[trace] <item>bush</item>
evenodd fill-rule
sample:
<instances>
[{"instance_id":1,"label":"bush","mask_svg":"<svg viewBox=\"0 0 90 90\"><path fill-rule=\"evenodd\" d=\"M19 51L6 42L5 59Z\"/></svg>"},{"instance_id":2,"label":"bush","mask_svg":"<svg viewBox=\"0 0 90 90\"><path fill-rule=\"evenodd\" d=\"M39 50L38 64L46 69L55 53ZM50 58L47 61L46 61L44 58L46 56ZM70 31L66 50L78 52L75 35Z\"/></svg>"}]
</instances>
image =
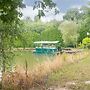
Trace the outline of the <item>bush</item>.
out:
<instances>
[{"instance_id":1,"label":"bush","mask_svg":"<svg viewBox=\"0 0 90 90\"><path fill-rule=\"evenodd\" d=\"M81 47L90 49L90 38L88 37L87 37L82 40L82 44L80 44Z\"/></svg>"}]
</instances>

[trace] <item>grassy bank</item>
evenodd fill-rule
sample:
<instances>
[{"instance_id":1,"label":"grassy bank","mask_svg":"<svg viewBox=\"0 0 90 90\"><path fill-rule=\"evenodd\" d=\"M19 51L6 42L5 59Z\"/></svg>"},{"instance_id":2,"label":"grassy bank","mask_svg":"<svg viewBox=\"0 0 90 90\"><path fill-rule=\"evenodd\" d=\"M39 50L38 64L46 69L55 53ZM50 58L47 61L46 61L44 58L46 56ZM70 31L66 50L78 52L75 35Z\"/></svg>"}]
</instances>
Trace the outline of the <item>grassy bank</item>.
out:
<instances>
[{"instance_id":1,"label":"grassy bank","mask_svg":"<svg viewBox=\"0 0 90 90\"><path fill-rule=\"evenodd\" d=\"M87 57L88 53L87 51L84 51L82 52L71 54L64 54L53 57L52 56L51 60L49 56L46 61L46 57L45 56L43 63L42 60L38 63L35 62L35 64L31 65L30 61L28 61L28 68L25 67L19 66L21 67L17 67L17 69L13 72L9 72L11 73L6 72L3 77L3 84L4 90L28 90L33 87L34 88L33 90L38 90L38 86L40 88L39 90L43 90L47 90L47 86L48 87L53 85L54 87L56 83L57 84L61 86L65 86L64 80L65 82L68 81L72 81L73 77L75 73L77 70L77 69L79 70L79 68L83 65L79 66L78 64L83 61L81 60ZM25 65L25 60L24 63L22 61L22 60L26 59L24 58L24 54L28 55L25 53L27 52L23 53L22 57L21 62L22 63ZM75 67L77 66L74 65L78 65L78 68L75 69L73 68ZM80 74L76 74L75 76L77 76ZM74 72L73 73L73 69L76 71ZM48 85L44 87L43 87L44 85ZM19 60L21 59L17 59L15 60ZM71 75L69 78L69 74ZM19 64L19 63L20 62L16 63ZM31 66L31 69L28 69L30 68ZM79 73L81 71L77 72ZM74 79L77 80L77 78ZM30 62L30 66L29 64ZM68 75L68 79L67 77ZM47 84L46 82L47 80Z\"/></svg>"},{"instance_id":2,"label":"grassy bank","mask_svg":"<svg viewBox=\"0 0 90 90\"><path fill-rule=\"evenodd\" d=\"M89 84L90 80L90 56L87 56L87 57L83 59L78 62L73 63L71 64L67 64L61 68L62 69L55 71L57 72L53 72L53 73L49 75L47 83L48 86L55 86L66 87L70 89L71 90L90 90L90 82Z\"/></svg>"}]
</instances>

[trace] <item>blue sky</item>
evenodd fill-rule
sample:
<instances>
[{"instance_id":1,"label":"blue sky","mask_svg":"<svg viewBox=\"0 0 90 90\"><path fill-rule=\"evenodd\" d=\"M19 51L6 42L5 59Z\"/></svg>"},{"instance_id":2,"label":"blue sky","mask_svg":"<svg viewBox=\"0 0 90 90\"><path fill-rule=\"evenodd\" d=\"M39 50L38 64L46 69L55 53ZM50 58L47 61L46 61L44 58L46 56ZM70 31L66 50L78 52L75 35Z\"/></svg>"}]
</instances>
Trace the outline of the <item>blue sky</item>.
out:
<instances>
[{"instance_id":1,"label":"blue sky","mask_svg":"<svg viewBox=\"0 0 90 90\"><path fill-rule=\"evenodd\" d=\"M90 1L90 0L53 0L56 4L58 8L60 11L61 12L57 15L52 14L53 10L52 9L49 13L45 13L48 14L46 16L41 18L43 22L44 21L49 21L55 19L61 21L59 20L63 20L63 16L68 9L73 8L81 8L79 7L87 5L88 1ZM24 0L25 5L26 3L26 9L25 7L22 11L23 13L23 17L22 18L30 17L33 21L35 19L33 18L37 15L38 11L39 10L34 10L33 12L33 8L34 2L37 0Z\"/></svg>"},{"instance_id":2,"label":"blue sky","mask_svg":"<svg viewBox=\"0 0 90 90\"><path fill-rule=\"evenodd\" d=\"M57 4L58 8L62 11L60 12L66 12L67 10L68 9L72 7L77 7L82 6L87 4L89 0L52 0ZM36 0L25 0L25 4L29 6L33 6L33 5Z\"/></svg>"},{"instance_id":3,"label":"blue sky","mask_svg":"<svg viewBox=\"0 0 90 90\"><path fill-rule=\"evenodd\" d=\"M82 6L87 4L88 0L54 0L61 11L62 12L64 12L68 10L69 8Z\"/></svg>"}]
</instances>

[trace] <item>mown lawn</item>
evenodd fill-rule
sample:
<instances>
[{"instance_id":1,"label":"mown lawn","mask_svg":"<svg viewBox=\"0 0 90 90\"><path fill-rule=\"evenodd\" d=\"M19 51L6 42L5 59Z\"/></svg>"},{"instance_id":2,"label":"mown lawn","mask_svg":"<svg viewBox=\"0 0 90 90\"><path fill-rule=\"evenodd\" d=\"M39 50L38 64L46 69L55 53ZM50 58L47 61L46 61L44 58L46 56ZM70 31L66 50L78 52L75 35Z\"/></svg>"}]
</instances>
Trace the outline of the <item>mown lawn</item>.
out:
<instances>
[{"instance_id":1,"label":"mown lawn","mask_svg":"<svg viewBox=\"0 0 90 90\"><path fill-rule=\"evenodd\" d=\"M47 82L47 84L49 87L52 86L57 86L57 85L61 87L66 87L70 89L71 90L90 90L90 56L88 56L88 57L84 59L79 61L80 62L76 62L71 64L64 65L61 69L56 71L57 72L53 72L53 73L49 75Z\"/></svg>"}]
</instances>

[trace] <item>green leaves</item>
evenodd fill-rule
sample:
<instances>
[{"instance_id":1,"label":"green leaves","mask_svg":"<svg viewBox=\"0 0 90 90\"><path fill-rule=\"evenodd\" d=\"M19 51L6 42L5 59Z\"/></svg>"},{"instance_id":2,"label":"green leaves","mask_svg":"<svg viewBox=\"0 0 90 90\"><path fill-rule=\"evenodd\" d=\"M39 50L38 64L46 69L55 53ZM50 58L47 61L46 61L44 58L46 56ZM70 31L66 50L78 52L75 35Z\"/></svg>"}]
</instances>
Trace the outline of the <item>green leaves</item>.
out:
<instances>
[{"instance_id":1,"label":"green leaves","mask_svg":"<svg viewBox=\"0 0 90 90\"><path fill-rule=\"evenodd\" d=\"M41 33L41 40L46 41L60 41L61 44L63 44L62 34L60 30L58 30L58 25L54 23L52 24L48 24L50 25L46 26L45 30Z\"/></svg>"},{"instance_id":2,"label":"green leaves","mask_svg":"<svg viewBox=\"0 0 90 90\"><path fill-rule=\"evenodd\" d=\"M38 9L38 15L39 19L43 16L45 16L45 10L48 6L49 8L49 9L55 8L55 12L55 14L58 14L59 12L59 10L56 10L58 9L54 7L56 7L56 4L51 0L43 0L41 1L36 1L34 5L33 9Z\"/></svg>"},{"instance_id":3,"label":"green leaves","mask_svg":"<svg viewBox=\"0 0 90 90\"><path fill-rule=\"evenodd\" d=\"M84 11L82 10L80 10L76 8L72 8L68 10L64 16L65 21L66 20L70 20L78 22L78 21L83 19L84 15ZM80 12L81 12L81 13L80 14Z\"/></svg>"},{"instance_id":4,"label":"green leaves","mask_svg":"<svg viewBox=\"0 0 90 90\"><path fill-rule=\"evenodd\" d=\"M60 30L58 30L58 27L59 23L57 22L51 22L47 23L39 22L31 22L27 21L29 22L25 21L24 20L24 25L23 29L24 29L22 33L22 35L25 39L27 41L23 44L25 44L25 47L33 47L34 46L33 42L38 41L44 41L42 40L46 41L44 40L50 41L48 40L53 41L60 41L61 46L63 43L62 35ZM21 45L22 48L22 44L20 42L19 44L19 39L16 46L17 47Z\"/></svg>"},{"instance_id":5,"label":"green leaves","mask_svg":"<svg viewBox=\"0 0 90 90\"><path fill-rule=\"evenodd\" d=\"M20 16L22 15L19 9L20 8L24 7L24 3L23 5L22 0L7 0L9 1L5 0L0 0L0 19L4 22L11 22L16 20L20 18L18 17L22 17Z\"/></svg>"},{"instance_id":6,"label":"green leaves","mask_svg":"<svg viewBox=\"0 0 90 90\"><path fill-rule=\"evenodd\" d=\"M62 35L62 37L64 41L65 46L68 47L68 46L71 47L75 47L77 43L78 33L77 33L79 25L77 24L75 23L77 22L69 21L65 21L61 23L59 27L61 31Z\"/></svg>"},{"instance_id":7,"label":"green leaves","mask_svg":"<svg viewBox=\"0 0 90 90\"><path fill-rule=\"evenodd\" d=\"M90 38L87 37L83 39L81 44L80 45L81 48L89 48L90 50Z\"/></svg>"},{"instance_id":8,"label":"green leaves","mask_svg":"<svg viewBox=\"0 0 90 90\"><path fill-rule=\"evenodd\" d=\"M51 0L43 0L44 3L45 1L45 5L50 7L51 8L56 6L56 4Z\"/></svg>"},{"instance_id":9,"label":"green leaves","mask_svg":"<svg viewBox=\"0 0 90 90\"><path fill-rule=\"evenodd\" d=\"M87 37L83 39L82 43L85 45L90 44L90 38Z\"/></svg>"},{"instance_id":10,"label":"green leaves","mask_svg":"<svg viewBox=\"0 0 90 90\"><path fill-rule=\"evenodd\" d=\"M13 58L13 54L12 49L14 45L14 40L17 38L21 38L22 36L21 37L20 22L20 18L22 14L20 11L20 7L21 9L24 5L22 2L22 0L0 0L0 57L1 61L0 59L1 62L0 62L2 65L2 69L4 70L2 70L4 73L8 62L10 62Z\"/></svg>"}]
</instances>

